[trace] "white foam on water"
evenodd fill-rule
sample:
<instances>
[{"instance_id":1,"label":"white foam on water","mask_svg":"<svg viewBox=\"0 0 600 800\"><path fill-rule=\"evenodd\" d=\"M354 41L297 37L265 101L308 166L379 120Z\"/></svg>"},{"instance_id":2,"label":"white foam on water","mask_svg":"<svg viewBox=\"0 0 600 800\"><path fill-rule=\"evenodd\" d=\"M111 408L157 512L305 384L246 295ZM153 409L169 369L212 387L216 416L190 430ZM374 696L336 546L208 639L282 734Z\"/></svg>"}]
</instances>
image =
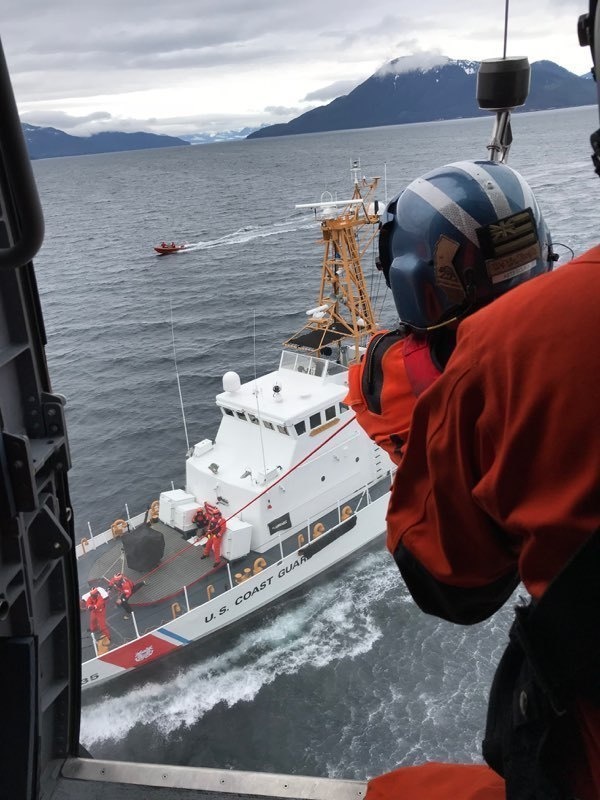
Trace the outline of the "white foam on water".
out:
<instances>
[{"instance_id":1,"label":"white foam on water","mask_svg":"<svg viewBox=\"0 0 600 800\"><path fill-rule=\"evenodd\" d=\"M390 589L397 590L391 581L389 557L383 551L368 554L330 582L308 590L306 597L247 635L241 634L230 650L210 659L203 659L161 683L146 683L118 697L106 697L82 709L81 742L91 749L97 742L122 739L137 724L152 725L164 736L193 725L220 702L232 707L238 703L252 701L261 689L281 676L295 674L306 667L321 668L335 660L353 658L369 651L382 634L370 609L371 605Z\"/></svg>"},{"instance_id":2,"label":"white foam on water","mask_svg":"<svg viewBox=\"0 0 600 800\"><path fill-rule=\"evenodd\" d=\"M277 222L267 225L246 226L216 239L187 243L185 251L179 251L185 253L227 246L245 244L256 239L265 238L315 228L314 218L310 215L304 215L300 218L290 218L284 221Z\"/></svg>"}]
</instances>

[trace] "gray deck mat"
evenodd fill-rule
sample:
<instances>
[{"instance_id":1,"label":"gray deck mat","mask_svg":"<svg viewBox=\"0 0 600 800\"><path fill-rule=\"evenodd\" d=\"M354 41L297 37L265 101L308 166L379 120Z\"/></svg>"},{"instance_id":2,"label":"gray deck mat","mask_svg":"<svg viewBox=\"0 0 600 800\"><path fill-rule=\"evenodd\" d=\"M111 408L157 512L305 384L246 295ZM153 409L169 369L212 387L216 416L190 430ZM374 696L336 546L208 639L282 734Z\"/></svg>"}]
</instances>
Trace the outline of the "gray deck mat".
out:
<instances>
[{"instance_id":1,"label":"gray deck mat","mask_svg":"<svg viewBox=\"0 0 600 800\"><path fill-rule=\"evenodd\" d=\"M191 545L183 539L181 534L160 522L152 524L152 528L163 533L165 540L165 551L159 567L146 573L142 573L129 569L124 561L124 555L121 538L115 540L114 544L96 560L88 574L89 585L107 586L103 578L110 579L117 572L121 571L135 583L145 580L147 584L138 587L129 602L131 607L138 605L151 604L178 593L183 585L193 584L215 568L212 555L202 560L203 547Z\"/></svg>"}]
</instances>

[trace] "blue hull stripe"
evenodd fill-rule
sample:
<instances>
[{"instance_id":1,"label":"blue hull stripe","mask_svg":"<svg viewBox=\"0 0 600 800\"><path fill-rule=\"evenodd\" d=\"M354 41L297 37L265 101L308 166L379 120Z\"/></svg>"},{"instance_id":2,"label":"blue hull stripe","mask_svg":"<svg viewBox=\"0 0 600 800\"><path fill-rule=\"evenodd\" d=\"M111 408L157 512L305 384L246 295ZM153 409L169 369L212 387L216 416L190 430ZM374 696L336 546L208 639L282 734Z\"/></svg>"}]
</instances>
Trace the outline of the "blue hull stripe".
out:
<instances>
[{"instance_id":1,"label":"blue hull stripe","mask_svg":"<svg viewBox=\"0 0 600 800\"><path fill-rule=\"evenodd\" d=\"M164 628L158 628L158 632L175 640L183 644L187 644L191 641L183 637Z\"/></svg>"}]
</instances>

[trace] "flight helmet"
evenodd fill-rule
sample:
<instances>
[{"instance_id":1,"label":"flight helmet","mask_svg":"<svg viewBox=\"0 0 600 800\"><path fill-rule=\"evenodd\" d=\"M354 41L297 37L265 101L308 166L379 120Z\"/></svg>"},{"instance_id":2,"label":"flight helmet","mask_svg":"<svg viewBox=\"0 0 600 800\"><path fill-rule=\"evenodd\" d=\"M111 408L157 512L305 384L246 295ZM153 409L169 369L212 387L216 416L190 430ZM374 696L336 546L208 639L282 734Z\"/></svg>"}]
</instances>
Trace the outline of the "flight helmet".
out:
<instances>
[{"instance_id":1,"label":"flight helmet","mask_svg":"<svg viewBox=\"0 0 600 800\"><path fill-rule=\"evenodd\" d=\"M414 181L389 203L383 215L379 239L379 264L391 289L401 322L416 330L431 330L456 321L528 279L551 270L555 260L550 235L532 190L516 171L504 164L490 161L463 161L435 169Z\"/></svg>"}]
</instances>

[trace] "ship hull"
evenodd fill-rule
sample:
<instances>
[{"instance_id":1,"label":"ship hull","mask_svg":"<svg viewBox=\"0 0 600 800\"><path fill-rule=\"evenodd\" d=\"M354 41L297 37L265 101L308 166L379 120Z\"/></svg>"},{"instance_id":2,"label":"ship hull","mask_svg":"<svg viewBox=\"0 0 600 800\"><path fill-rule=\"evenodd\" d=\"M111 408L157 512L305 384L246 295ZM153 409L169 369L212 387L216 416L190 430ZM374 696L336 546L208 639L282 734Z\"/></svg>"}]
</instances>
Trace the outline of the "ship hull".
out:
<instances>
[{"instance_id":1,"label":"ship hull","mask_svg":"<svg viewBox=\"0 0 600 800\"><path fill-rule=\"evenodd\" d=\"M355 513L356 523L341 535L327 543L329 532L323 534L321 549L313 553L303 547L295 551L240 584L165 624L105 654L82 663L82 690L100 686L121 676L132 673L144 666L166 657L193 643L204 639L245 618L289 593L303 586L317 576L351 556L382 535L385 529L385 517L390 493L386 493Z\"/></svg>"}]
</instances>

